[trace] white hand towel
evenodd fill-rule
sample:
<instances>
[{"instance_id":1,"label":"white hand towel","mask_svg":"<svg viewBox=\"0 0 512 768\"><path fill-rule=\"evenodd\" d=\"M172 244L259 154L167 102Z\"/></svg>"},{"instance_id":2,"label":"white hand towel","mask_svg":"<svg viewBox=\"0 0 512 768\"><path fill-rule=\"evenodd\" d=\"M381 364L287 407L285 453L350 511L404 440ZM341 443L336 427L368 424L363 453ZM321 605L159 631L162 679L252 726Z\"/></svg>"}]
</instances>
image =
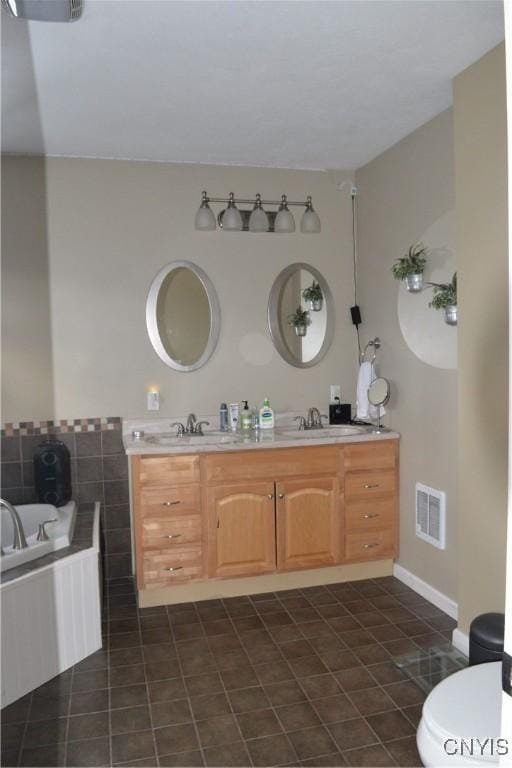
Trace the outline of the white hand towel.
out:
<instances>
[{"instance_id":1,"label":"white hand towel","mask_svg":"<svg viewBox=\"0 0 512 768\"><path fill-rule=\"evenodd\" d=\"M356 415L359 420L368 420L370 417L370 404L368 400L368 389L374 377L373 365L369 362L362 362L359 369L357 384L356 409Z\"/></svg>"},{"instance_id":2,"label":"white hand towel","mask_svg":"<svg viewBox=\"0 0 512 768\"><path fill-rule=\"evenodd\" d=\"M357 384L357 403L356 414L358 419L366 421L369 420L377 420L379 416L379 409L381 418L385 413L385 408L371 405L368 399L368 390L371 384L376 377L373 364L369 362L363 362L360 366Z\"/></svg>"}]
</instances>

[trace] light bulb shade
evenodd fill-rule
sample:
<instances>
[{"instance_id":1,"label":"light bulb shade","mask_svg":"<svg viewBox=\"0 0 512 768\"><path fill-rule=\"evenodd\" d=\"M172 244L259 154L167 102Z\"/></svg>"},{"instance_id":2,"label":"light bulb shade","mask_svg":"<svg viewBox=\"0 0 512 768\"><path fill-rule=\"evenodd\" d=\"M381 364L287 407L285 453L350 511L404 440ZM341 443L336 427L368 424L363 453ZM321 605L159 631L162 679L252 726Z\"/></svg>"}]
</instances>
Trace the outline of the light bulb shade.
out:
<instances>
[{"instance_id":1,"label":"light bulb shade","mask_svg":"<svg viewBox=\"0 0 512 768\"><path fill-rule=\"evenodd\" d=\"M295 231L295 221L293 216L291 212L286 208L281 208L278 212L275 218L274 225L274 232L279 233L290 233Z\"/></svg>"},{"instance_id":2,"label":"light bulb shade","mask_svg":"<svg viewBox=\"0 0 512 768\"><path fill-rule=\"evenodd\" d=\"M216 229L216 221L215 216L210 207L206 204L201 206L198 210L195 217L195 229L201 231L211 231Z\"/></svg>"},{"instance_id":3,"label":"light bulb shade","mask_svg":"<svg viewBox=\"0 0 512 768\"><path fill-rule=\"evenodd\" d=\"M269 220L266 212L260 207L255 207L252 212L249 219L249 231L254 232L268 232L269 228Z\"/></svg>"},{"instance_id":4,"label":"light bulb shade","mask_svg":"<svg viewBox=\"0 0 512 768\"><path fill-rule=\"evenodd\" d=\"M241 231L243 227L242 217L239 210L235 206L226 208L222 216L222 229L226 231Z\"/></svg>"},{"instance_id":5,"label":"light bulb shade","mask_svg":"<svg viewBox=\"0 0 512 768\"><path fill-rule=\"evenodd\" d=\"M312 208L308 207L304 213L301 222L301 232L307 234L319 233L321 230L321 225L320 220L318 215Z\"/></svg>"}]
</instances>

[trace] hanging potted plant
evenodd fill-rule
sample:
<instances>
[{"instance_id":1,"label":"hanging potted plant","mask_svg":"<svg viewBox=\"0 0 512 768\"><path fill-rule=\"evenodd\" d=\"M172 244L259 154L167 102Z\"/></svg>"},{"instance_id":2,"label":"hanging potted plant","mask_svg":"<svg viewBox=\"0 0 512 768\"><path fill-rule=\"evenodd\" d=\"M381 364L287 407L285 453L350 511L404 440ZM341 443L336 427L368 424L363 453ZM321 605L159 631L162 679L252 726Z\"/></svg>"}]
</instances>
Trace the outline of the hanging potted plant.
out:
<instances>
[{"instance_id":1,"label":"hanging potted plant","mask_svg":"<svg viewBox=\"0 0 512 768\"><path fill-rule=\"evenodd\" d=\"M405 281L407 290L414 293L422 291L423 285L423 274L426 263L426 247L421 243L410 246L408 254L396 260L392 268L393 276L398 280Z\"/></svg>"},{"instance_id":2,"label":"hanging potted plant","mask_svg":"<svg viewBox=\"0 0 512 768\"><path fill-rule=\"evenodd\" d=\"M312 285L303 290L302 295L305 301L309 303L309 309L315 312L319 312L322 308L323 300L323 295L322 290L318 282L317 283L314 279Z\"/></svg>"},{"instance_id":3,"label":"hanging potted plant","mask_svg":"<svg viewBox=\"0 0 512 768\"><path fill-rule=\"evenodd\" d=\"M434 291L434 296L429 306L437 310L444 309L445 315L445 321L448 325L457 326L458 318L457 293L457 273L454 274L451 282L446 284L438 284L430 283Z\"/></svg>"},{"instance_id":4,"label":"hanging potted plant","mask_svg":"<svg viewBox=\"0 0 512 768\"><path fill-rule=\"evenodd\" d=\"M294 312L288 316L288 324L294 327L296 335L302 337L306 336L307 331L307 327L311 322L308 310L303 310L300 305Z\"/></svg>"}]
</instances>

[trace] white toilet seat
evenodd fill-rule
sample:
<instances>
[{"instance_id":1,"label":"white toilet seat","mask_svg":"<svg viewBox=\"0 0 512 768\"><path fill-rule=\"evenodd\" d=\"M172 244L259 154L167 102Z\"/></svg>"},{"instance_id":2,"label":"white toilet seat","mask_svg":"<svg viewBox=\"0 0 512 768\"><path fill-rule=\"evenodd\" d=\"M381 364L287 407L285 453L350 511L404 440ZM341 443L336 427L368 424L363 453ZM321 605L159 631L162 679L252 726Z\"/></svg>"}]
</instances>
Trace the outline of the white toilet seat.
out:
<instances>
[{"instance_id":1,"label":"white toilet seat","mask_svg":"<svg viewBox=\"0 0 512 768\"><path fill-rule=\"evenodd\" d=\"M497 743L500 733L501 709L501 662L492 662L469 667L451 675L434 688L425 701L417 734L418 750L424 766L431 767L463 765L468 766L487 766L496 765L501 757L496 753ZM482 750L481 746L487 738L489 740Z\"/></svg>"}]
</instances>

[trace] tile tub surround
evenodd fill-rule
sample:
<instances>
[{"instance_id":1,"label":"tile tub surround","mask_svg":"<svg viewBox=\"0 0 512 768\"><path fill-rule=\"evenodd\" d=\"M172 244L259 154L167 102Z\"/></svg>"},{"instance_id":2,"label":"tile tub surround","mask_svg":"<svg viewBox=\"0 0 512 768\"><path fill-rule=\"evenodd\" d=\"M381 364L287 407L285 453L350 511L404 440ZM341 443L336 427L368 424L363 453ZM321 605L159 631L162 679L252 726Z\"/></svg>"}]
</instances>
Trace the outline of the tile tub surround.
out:
<instances>
[{"instance_id":1,"label":"tile tub surround","mask_svg":"<svg viewBox=\"0 0 512 768\"><path fill-rule=\"evenodd\" d=\"M2 712L2 765L266 766L279 765L308 766L421 766L415 743L415 732L425 694L393 666L391 658L447 641L455 622L394 577L163 607L138 609L131 579L109 581L105 609L105 648Z\"/></svg>"},{"instance_id":2,"label":"tile tub surround","mask_svg":"<svg viewBox=\"0 0 512 768\"><path fill-rule=\"evenodd\" d=\"M1 493L3 497L15 504L36 502L33 484L33 456L35 448L44 440L53 438L64 442L70 451L72 478L73 497L79 504L100 501L105 573L107 579L131 575L131 544L128 475L128 465L122 442L121 420L118 416L54 422L21 422L17 424L4 424L1 435Z\"/></svg>"}]
</instances>

